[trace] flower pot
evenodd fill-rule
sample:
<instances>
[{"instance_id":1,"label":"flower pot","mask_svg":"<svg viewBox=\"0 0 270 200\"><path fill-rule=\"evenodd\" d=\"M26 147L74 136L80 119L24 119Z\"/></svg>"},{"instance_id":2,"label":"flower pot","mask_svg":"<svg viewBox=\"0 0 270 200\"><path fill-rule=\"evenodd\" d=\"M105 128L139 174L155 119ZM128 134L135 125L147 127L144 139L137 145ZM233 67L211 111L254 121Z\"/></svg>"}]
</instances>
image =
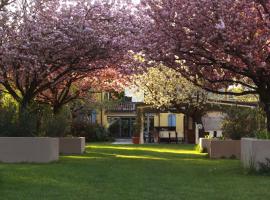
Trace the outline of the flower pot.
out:
<instances>
[{"instance_id":1,"label":"flower pot","mask_svg":"<svg viewBox=\"0 0 270 200\"><path fill-rule=\"evenodd\" d=\"M140 137L132 137L132 140L133 144L140 144Z\"/></svg>"}]
</instances>

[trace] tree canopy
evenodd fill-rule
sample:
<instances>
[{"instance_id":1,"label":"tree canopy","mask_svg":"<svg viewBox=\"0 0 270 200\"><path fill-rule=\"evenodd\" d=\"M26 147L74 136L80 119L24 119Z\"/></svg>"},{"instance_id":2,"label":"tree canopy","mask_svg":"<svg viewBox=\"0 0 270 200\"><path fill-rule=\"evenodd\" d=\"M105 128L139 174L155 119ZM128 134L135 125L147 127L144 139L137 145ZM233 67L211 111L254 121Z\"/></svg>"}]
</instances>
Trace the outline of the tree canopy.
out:
<instances>
[{"instance_id":1,"label":"tree canopy","mask_svg":"<svg viewBox=\"0 0 270 200\"><path fill-rule=\"evenodd\" d=\"M258 94L263 105L268 118L268 129L270 130L270 58L269 45L270 29L270 2L261 0L244 0L240 1L228 0L165 0L141 0L143 7L141 11L148 23L144 27L141 39L141 50L149 60L159 61L176 70L192 82L208 91L224 94L242 95L247 94ZM223 90L233 84L238 85L242 85L245 90L238 92Z\"/></svg>"},{"instance_id":2,"label":"tree canopy","mask_svg":"<svg viewBox=\"0 0 270 200\"><path fill-rule=\"evenodd\" d=\"M152 79L168 87L160 87L160 94L156 93L154 98L148 101L155 100L158 106L173 103L187 103L188 94L194 95L200 86L204 91L209 91L221 94L241 95L252 94L258 94L268 119L268 130L270 130L270 31L270 2L263 0L142 0L138 4L134 5L131 0L119 0L115 1L101 0L54 0L0 0L0 80L1 90L8 93L20 104L20 108L25 108L33 101L46 101L53 105L60 105L81 94L86 87L106 88L108 84L115 87L121 85L125 80L125 75L141 72L142 68L152 67L158 63L158 68L149 69L148 74L161 69L159 63L173 70L166 69L162 76L158 77ZM134 55L142 55L145 60L140 69ZM171 73L174 83L166 82L166 73ZM227 90L232 85L241 86L242 90ZM175 85L188 84L185 89ZM74 92L73 87L82 89ZM192 82L196 86L190 86L188 82ZM106 80L107 74L112 77Z\"/></svg>"},{"instance_id":3,"label":"tree canopy","mask_svg":"<svg viewBox=\"0 0 270 200\"><path fill-rule=\"evenodd\" d=\"M178 107L178 110L186 110L182 107L194 107L201 108L205 104L208 97L206 91L196 86L189 81L185 78L178 72L173 69L167 67L163 65L160 65L155 67L149 68L145 73L141 74L134 75L132 78L133 82L144 94L144 102L152 105L158 108L167 108Z\"/></svg>"},{"instance_id":4,"label":"tree canopy","mask_svg":"<svg viewBox=\"0 0 270 200\"><path fill-rule=\"evenodd\" d=\"M6 91L10 93L16 101L20 103L21 107L25 107L34 99L49 90L53 91L62 90L64 86L68 86L72 83L86 77L103 69L110 68L115 68L119 69L125 66L124 62L129 46L127 44L132 37L128 34L137 32L133 15L125 1L110 2L101 0L99 1L54 1L38 0L36 1L23 1L23 4L18 4L15 12L10 11L10 16L1 26L0 67L0 83Z\"/></svg>"}]
</instances>

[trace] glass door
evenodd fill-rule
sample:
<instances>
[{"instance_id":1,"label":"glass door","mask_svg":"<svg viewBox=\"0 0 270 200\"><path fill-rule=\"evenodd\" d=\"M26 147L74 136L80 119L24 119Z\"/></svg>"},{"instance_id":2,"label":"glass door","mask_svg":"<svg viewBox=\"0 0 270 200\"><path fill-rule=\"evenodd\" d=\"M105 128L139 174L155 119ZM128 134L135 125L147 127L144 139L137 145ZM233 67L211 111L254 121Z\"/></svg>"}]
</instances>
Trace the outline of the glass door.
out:
<instances>
[{"instance_id":1,"label":"glass door","mask_svg":"<svg viewBox=\"0 0 270 200\"><path fill-rule=\"evenodd\" d=\"M109 130L112 136L118 138L131 138L133 134L133 127L135 119L136 118L124 117L117 117L119 118L115 118L115 120L112 120L108 118L108 121L112 121L111 125L109 126Z\"/></svg>"}]
</instances>

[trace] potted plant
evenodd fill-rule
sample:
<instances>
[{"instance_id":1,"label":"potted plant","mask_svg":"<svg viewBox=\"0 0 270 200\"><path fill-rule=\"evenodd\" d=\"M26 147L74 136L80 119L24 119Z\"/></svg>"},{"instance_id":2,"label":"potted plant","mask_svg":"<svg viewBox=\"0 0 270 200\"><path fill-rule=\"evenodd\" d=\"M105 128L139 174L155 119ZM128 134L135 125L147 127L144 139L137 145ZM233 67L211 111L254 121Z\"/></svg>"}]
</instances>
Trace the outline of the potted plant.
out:
<instances>
[{"instance_id":1,"label":"potted plant","mask_svg":"<svg viewBox=\"0 0 270 200\"><path fill-rule=\"evenodd\" d=\"M139 144L140 142L140 134L142 126L142 113L141 108L137 108L136 119L135 123L134 124L134 129L132 139L133 144Z\"/></svg>"}]
</instances>

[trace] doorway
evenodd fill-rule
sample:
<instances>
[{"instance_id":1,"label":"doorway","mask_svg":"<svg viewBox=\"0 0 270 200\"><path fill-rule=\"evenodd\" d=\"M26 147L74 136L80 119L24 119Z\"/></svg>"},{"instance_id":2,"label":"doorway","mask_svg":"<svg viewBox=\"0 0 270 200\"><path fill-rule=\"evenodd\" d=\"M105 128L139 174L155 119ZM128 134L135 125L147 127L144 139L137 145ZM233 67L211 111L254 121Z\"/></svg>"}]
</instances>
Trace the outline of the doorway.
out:
<instances>
[{"instance_id":1,"label":"doorway","mask_svg":"<svg viewBox=\"0 0 270 200\"><path fill-rule=\"evenodd\" d=\"M117 138L131 138L133 134L133 128L135 120L135 117L108 117L108 120L109 124L110 124L108 129L112 137Z\"/></svg>"}]
</instances>

